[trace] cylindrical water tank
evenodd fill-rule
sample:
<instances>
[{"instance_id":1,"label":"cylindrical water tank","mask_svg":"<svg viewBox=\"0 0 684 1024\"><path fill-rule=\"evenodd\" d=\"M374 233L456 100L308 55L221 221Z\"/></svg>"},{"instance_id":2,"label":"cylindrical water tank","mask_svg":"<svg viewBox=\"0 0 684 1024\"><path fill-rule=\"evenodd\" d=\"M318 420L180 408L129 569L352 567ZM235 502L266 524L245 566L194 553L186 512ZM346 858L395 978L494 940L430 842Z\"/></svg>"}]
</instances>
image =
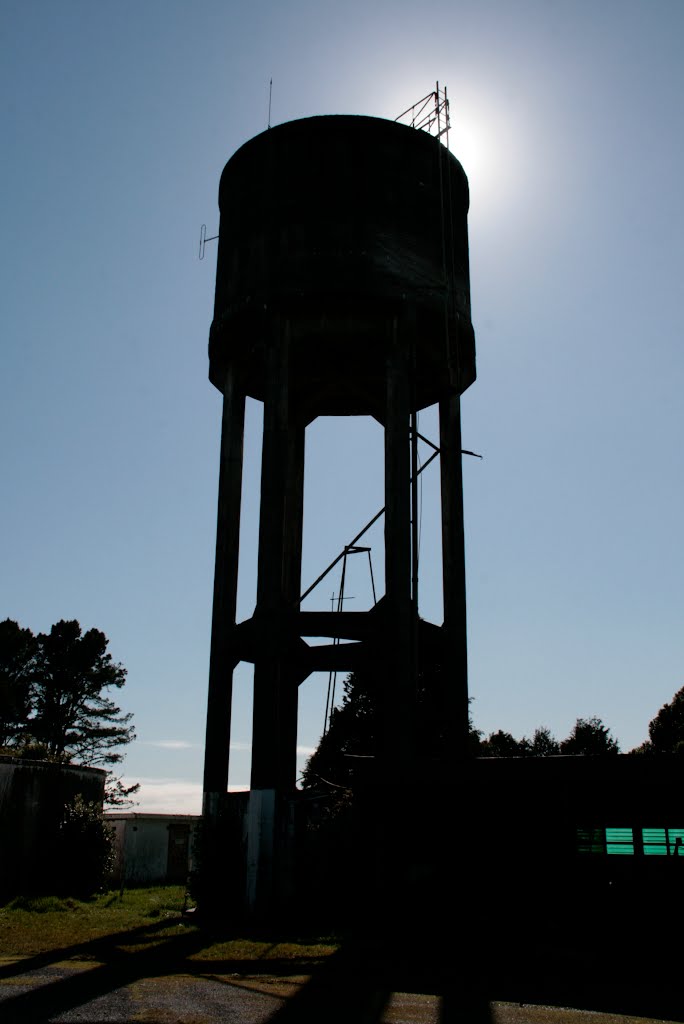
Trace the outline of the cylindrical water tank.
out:
<instances>
[{"instance_id":1,"label":"cylindrical water tank","mask_svg":"<svg viewBox=\"0 0 684 1024\"><path fill-rule=\"evenodd\" d=\"M397 122L362 116L320 116L286 123L268 130L243 145L227 163L220 182L220 227L214 320L210 338L210 379L222 390L227 365L241 366L248 394L263 398L264 353L287 322L295 400L306 406L309 414L373 412L383 383L386 342L397 329L411 347L415 407L428 405L449 393L462 392L475 378L474 340L471 326L467 230L468 182L460 164L436 138Z\"/></svg>"}]
</instances>

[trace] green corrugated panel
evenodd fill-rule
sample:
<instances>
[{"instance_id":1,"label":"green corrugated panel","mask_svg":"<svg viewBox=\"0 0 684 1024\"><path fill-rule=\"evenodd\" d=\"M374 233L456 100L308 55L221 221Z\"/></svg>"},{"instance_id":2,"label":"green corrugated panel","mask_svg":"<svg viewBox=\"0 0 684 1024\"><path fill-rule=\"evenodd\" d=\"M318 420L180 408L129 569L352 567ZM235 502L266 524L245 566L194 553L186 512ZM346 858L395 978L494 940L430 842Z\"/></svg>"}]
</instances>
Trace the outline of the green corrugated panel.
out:
<instances>
[{"instance_id":1,"label":"green corrugated panel","mask_svg":"<svg viewBox=\"0 0 684 1024\"><path fill-rule=\"evenodd\" d=\"M632 828L592 828L578 827L576 831L576 848L579 854L607 854L613 856L627 856L634 855L634 840ZM677 855L684 858L684 828L664 828L643 828L641 832L643 847L644 856L673 856L677 850ZM680 846L676 847L674 842L678 839L682 840Z\"/></svg>"},{"instance_id":2,"label":"green corrugated panel","mask_svg":"<svg viewBox=\"0 0 684 1024\"><path fill-rule=\"evenodd\" d=\"M604 836L604 830L601 828L583 828L577 827L577 849L580 854L603 854L605 851Z\"/></svg>"},{"instance_id":3,"label":"green corrugated panel","mask_svg":"<svg viewBox=\"0 0 684 1024\"><path fill-rule=\"evenodd\" d=\"M680 839L681 841L679 848L677 851L677 855L684 858L684 829L676 828L667 829L668 834L670 854L675 854L676 848L675 843L676 839Z\"/></svg>"},{"instance_id":4,"label":"green corrugated panel","mask_svg":"<svg viewBox=\"0 0 684 1024\"><path fill-rule=\"evenodd\" d=\"M663 828L643 828L642 832L644 852L644 856L663 856L667 855L666 837L666 830Z\"/></svg>"},{"instance_id":5,"label":"green corrugated panel","mask_svg":"<svg viewBox=\"0 0 684 1024\"><path fill-rule=\"evenodd\" d=\"M605 830L607 843L620 843L624 842L629 843L633 843L633 837L632 828L612 828L612 827Z\"/></svg>"},{"instance_id":6,"label":"green corrugated panel","mask_svg":"<svg viewBox=\"0 0 684 1024\"><path fill-rule=\"evenodd\" d=\"M606 836L606 851L608 855L634 855L634 849L632 828L606 828L605 832Z\"/></svg>"},{"instance_id":7,"label":"green corrugated panel","mask_svg":"<svg viewBox=\"0 0 684 1024\"><path fill-rule=\"evenodd\" d=\"M644 847L644 854L647 856L661 856L674 855L676 849L675 842L677 838L681 838L684 843L684 829L672 828L644 828L642 831ZM684 856L684 851L677 855Z\"/></svg>"}]
</instances>

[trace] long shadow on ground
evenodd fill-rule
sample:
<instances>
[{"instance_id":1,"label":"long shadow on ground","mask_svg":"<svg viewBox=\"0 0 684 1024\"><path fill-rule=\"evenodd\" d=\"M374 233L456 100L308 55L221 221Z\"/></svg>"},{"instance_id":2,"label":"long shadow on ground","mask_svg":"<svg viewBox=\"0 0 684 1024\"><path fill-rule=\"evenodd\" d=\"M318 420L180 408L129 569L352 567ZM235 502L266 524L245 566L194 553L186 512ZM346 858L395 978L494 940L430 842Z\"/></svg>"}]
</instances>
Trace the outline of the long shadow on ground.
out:
<instances>
[{"instance_id":1,"label":"long shadow on ground","mask_svg":"<svg viewBox=\"0 0 684 1024\"><path fill-rule=\"evenodd\" d=\"M381 1020L384 1009L394 991L411 991L411 979L400 971L389 950L380 943L354 939L345 942L337 953L322 960L302 959L202 960L195 956L218 936L196 928L171 937L161 937L158 933L170 925L167 920L44 953L0 966L0 980L25 975L71 960L95 960L94 966L63 977L50 978L38 987L2 999L1 1012L2 1024L39 1024L145 978L161 978L180 973L185 975L280 976L305 974L311 978L269 1018L278 1024L295 1021L307 1024L324 1020L330 1024L363 1024ZM472 1024L487 1024L489 1017L487 1003L481 1001L478 1015L468 1016ZM446 1022L455 1018L444 1012L441 1019ZM463 1010L463 999L459 1003L459 1013ZM121 947L138 946L132 951ZM444 1009L451 1003L444 999Z\"/></svg>"},{"instance_id":2,"label":"long shadow on ground","mask_svg":"<svg viewBox=\"0 0 684 1024\"><path fill-rule=\"evenodd\" d=\"M144 978L169 976L180 973L195 975L229 973L233 975L284 975L303 970L308 973L316 965L313 961L285 959L229 960L190 960L217 937L200 929L182 924L183 932L170 937L160 936L160 932L170 927L168 920L42 953L0 966L0 980L20 977L69 961L94 961L93 965L69 975L50 979L29 991L7 996L1 1001L0 1018L4 1024L38 1024ZM121 947L136 946L132 951Z\"/></svg>"},{"instance_id":3,"label":"long shadow on ground","mask_svg":"<svg viewBox=\"0 0 684 1024\"><path fill-rule=\"evenodd\" d=\"M14 978L73 958L94 960L97 965L62 978L51 979L34 989L4 998L0 1015L4 1024L39 1024L142 979L185 975L280 976L310 974L310 980L270 1015L271 1024L369 1024L380 1021L393 992L429 993L439 997L441 1024L490 1024L490 1000L551 1005L684 1022L677 944L654 950L640 949L626 941L609 949L598 940L582 949L566 948L552 937L536 942L517 943L515 936L498 946L498 953L481 940L475 943L464 933L447 944L443 941L420 954L407 954L402 943L355 937L346 940L336 954L320 960L269 959L235 960L198 959L197 954L218 936L195 926L169 938L158 934L170 924L166 920L0 966L0 979Z\"/></svg>"}]
</instances>

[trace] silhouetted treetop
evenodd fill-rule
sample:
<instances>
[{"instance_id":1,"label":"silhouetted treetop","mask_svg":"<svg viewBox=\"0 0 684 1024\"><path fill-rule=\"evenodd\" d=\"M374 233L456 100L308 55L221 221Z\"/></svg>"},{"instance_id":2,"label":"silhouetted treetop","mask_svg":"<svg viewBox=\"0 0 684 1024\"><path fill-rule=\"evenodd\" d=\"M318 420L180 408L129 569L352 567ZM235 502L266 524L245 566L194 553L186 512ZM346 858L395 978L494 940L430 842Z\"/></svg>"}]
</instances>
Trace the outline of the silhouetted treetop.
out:
<instances>
[{"instance_id":1,"label":"silhouetted treetop","mask_svg":"<svg viewBox=\"0 0 684 1024\"><path fill-rule=\"evenodd\" d=\"M492 733L480 743L478 755L482 757L546 757L560 754L573 755L602 755L619 753L619 745L597 716L587 719L578 718L569 736L559 743L546 726L537 727L531 739L524 737L519 741L511 734L502 729Z\"/></svg>"},{"instance_id":2,"label":"silhouetted treetop","mask_svg":"<svg viewBox=\"0 0 684 1024\"><path fill-rule=\"evenodd\" d=\"M344 681L341 707L333 709L327 731L322 737L316 750L307 761L302 777L303 788L316 788L327 785L350 789L369 768L368 761L377 755L379 738L378 706L379 700L377 680L371 671L350 673ZM414 728L417 755L426 760L436 761L443 755L448 733L441 668L436 664L419 673L416 695ZM470 754L476 753L481 734L473 728L469 717Z\"/></svg>"},{"instance_id":3,"label":"silhouetted treetop","mask_svg":"<svg viewBox=\"0 0 684 1024\"><path fill-rule=\"evenodd\" d=\"M674 695L671 702L665 704L649 724L649 748L646 752L684 755L684 687Z\"/></svg>"},{"instance_id":4,"label":"silhouetted treetop","mask_svg":"<svg viewBox=\"0 0 684 1024\"><path fill-rule=\"evenodd\" d=\"M522 756L521 751L521 744L509 733L503 730L497 730L480 743L478 751L478 756L485 757L515 757Z\"/></svg>"},{"instance_id":5,"label":"silhouetted treetop","mask_svg":"<svg viewBox=\"0 0 684 1024\"><path fill-rule=\"evenodd\" d=\"M578 718L570 734L560 745L560 752L563 754L593 756L602 755L617 755L619 751L619 745L616 739L610 734L610 729L603 724L600 718L595 716L587 719Z\"/></svg>"},{"instance_id":6,"label":"silhouetted treetop","mask_svg":"<svg viewBox=\"0 0 684 1024\"><path fill-rule=\"evenodd\" d=\"M523 740L523 742L528 744L528 756L541 757L558 755L560 752L560 744L552 735L550 731L546 726L536 728L531 741Z\"/></svg>"},{"instance_id":7,"label":"silhouetted treetop","mask_svg":"<svg viewBox=\"0 0 684 1024\"><path fill-rule=\"evenodd\" d=\"M31 687L36 649L36 641L31 631L20 627L18 623L8 618L0 623L0 748L15 744L25 732L32 707L32 696Z\"/></svg>"},{"instance_id":8,"label":"silhouetted treetop","mask_svg":"<svg viewBox=\"0 0 684 1024\"><path fill-rule=\"evenodd\" d=\"M18 755L75 762L93 766L111 766L123 760L119 750L135 737L131 713L124 713L105 691L125 685L126 669L112 660L105 634L94 628L83 632L77 620L59 620L48 632L34 636L30 629L23 629L14 621L8 619L0 623L0 745Z\"/></svg>"},{"instance_id":9,"label":"silhouetted treetop","mask_svg":"<svg viewBox=\"0 0 684 1024\"><path fill-rule=\"evenodd\" d=\"M104 691L113 687L119 689L125 684L126 672L122 665L115 663L107 651L108 641L104 633L94 628L83 633L77 620L62 620L52 626L49 634L38 634L34 670L32 735L40 742L44 743L53 756L63 756L91 765L111 765L123 760L117 749L134 739L134 730L130 723L133 715L124 713Z\"/></svg>"}]
</instances>

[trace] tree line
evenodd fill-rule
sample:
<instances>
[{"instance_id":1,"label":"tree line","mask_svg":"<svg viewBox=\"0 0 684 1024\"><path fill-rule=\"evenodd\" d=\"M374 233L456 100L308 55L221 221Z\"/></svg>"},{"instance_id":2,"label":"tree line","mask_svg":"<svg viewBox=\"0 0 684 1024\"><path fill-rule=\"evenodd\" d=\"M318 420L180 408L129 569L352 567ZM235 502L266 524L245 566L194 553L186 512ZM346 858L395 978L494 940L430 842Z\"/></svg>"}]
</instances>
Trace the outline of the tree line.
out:
<instances>
[{"instance_id":1,"label":"tree line","mask_svg":"<svg viewBox=\"0 0 684 1024\"><path fill-rule=\"evenodd\" d=\"M580 755L584 756L615 755L620 752L619 744L599 717L593 716L589 718L578 718L568 736L561 741L557 740L546 726L538 727L530 738L524 736L519 740L506 731L498 730L485 738L478 732L474 740L475 754L481 757L542 757L558 755Z\"/></svg>"},{"instance_id":2,"label":"tree line","mask_svg":"<svg viewBox=\"0 0 684 1024\"><path fill-rule=\"evenodd\" d=\"M114 662L108 650L109 639L100 630L92 628L84 632L77 620L61 620L53 625L49 632L36 634L8 618L0 623L0 752L15 756L108 768L107 802L111 804L125 803L138 787L124 787L110 770L123 760L122 748L135 738L131 713L124 713L106 691L122 689L127 673L122 665Z\"/></svg>"},{"instance_id":3,"label":"tree line","mask_svg":"<svg viewBox=\"0 0 684 1024\"><path fill-rule=\"evenodd\" d=\"M304 788L312 789L327 785L341 789L353 789L355 782L364 771L367 759L375 755L378 730L376 690L372 678L358 672L349 675L345 680L341 705L333 710L328 726L316 750L307 761L302 778ZM620 753L619 743L599 717L578 718L568 736L558 741L545 726L538 727L531 736L517 739L510 733L500 729L486 736L469 721L469 754L478 757L545 757L559 755L592 756L614 756ZM445 738L444 715L441 698L442 682L437 668L436 673L419 678L416 695L415 733L418 756L439 758ZM648 726L649 739L628 753L636 755L684 755L684 687L658 711Z\"/></svg>"},{"instance_id":4,"label":"tree line","mask_svg":"<svg viewBox=\"0 0 684 1024\"><path fill-rule=\"evenodd\" d=\"M510 734L500 729L483 739L479 731L471 729L474 752L479 756L501 757L512 756L519 757L564 755L603 756L620 754L619 744L599 717L594 716L589 718L578 718L568 737L560 741L554 738L547 727L538 727L530 738L524 737L518 741ZM684 756L684 687L675 693L671 701L664 704L648 725L648 739L627 753L637 755L671 755Z\"/></svg>"}]
</instances>

